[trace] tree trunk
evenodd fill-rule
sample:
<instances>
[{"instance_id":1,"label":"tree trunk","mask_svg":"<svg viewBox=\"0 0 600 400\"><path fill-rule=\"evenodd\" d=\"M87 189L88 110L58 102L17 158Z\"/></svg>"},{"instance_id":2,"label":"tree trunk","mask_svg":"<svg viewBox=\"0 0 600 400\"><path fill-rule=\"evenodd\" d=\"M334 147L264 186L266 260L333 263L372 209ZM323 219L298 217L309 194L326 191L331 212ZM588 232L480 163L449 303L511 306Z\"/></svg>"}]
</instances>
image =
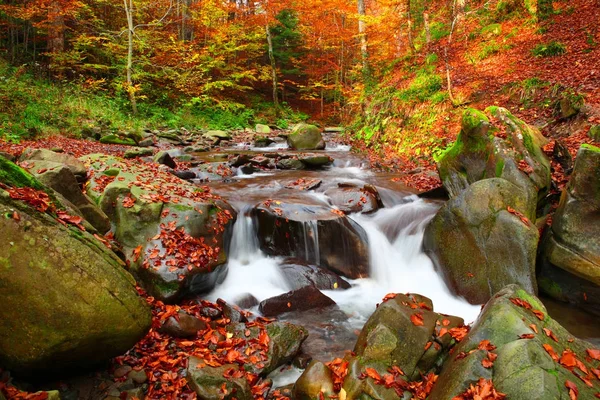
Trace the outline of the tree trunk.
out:
<instances>
[{"instance_id":1,"label":"tree trunk","mask_svg":"<svg viewBox=\"0 0 600 400\"><path fill-rule=\"evenodd\" d=\"M366 29L366 23L365 19L366 15L366 11L365 0L357 0L358 12L359 17L358 26L360 42L361 55L362 61L363 77L367 80L370 75L370 69L368 59L368 47Z\"/></svg>"},{"instance_id":2,"label":"tree trunk","mask_svg":"<svg viewBox=\"0 0 600 400\"><path fill-rule=\"evenodd\" d=\"M431 35L429 21L429 14L428 12L424 12L423 15L424 23L424 27L426 35L426 43L429 44L431 43Z\"/></svg>"},{"instance_id":3,"label":"tree trunk","mask_svg":"<svg viewBox=\"0 0 600 400\"><path fill-rule=\"evenodd\" d=\"M277 90L278 84L276 65L273 48L271 33L268 22L265 27L266 29L266 33L268 45L268 54L271 67L272 77L273 93L272 91L274 105L276 109L276 115L279 116L279 103Z\"/></svg>"},{"instance_id":4,"label":"tree trunk","mask_svg":"<svg viewBox=\"0 0 600 400\"><path fill-rule=\"evenodd\" d=\"M64 33L65 31L65 19L59 2L55 0L50 5L48 12L48 16L49 22L47 51L50 53L59 53L64 51L65 39Z\"/></svg>"},{"instance_id":5,"label":"tree trunk","mask_svg":"<svg viewBox=\"0 0 600 400\"><path fill-rule=\"evenodd\" d=\"M132 80L133 56L134 35L133 12L133 0L129 0L129 5L128 0L124 0L125 11L127 19L128 27L128 48L126 70L126 87L132 107L132 111L135 116L137 113L137 105L136 101L134 88Z\"/></svg>"},{"instance_id":6,"label":"tree trunk","mask_svg":"<svg viewBox=\"0 0 600 400\"><path fill-rule=\"evenodd\" d=\"M407 27L407 34L409 46L411 53L413 52L414 48L414 42L412 33L413 29L412 15L411 12L410 0L406 0L406 5Z\"/></svg>"}]
</instances>

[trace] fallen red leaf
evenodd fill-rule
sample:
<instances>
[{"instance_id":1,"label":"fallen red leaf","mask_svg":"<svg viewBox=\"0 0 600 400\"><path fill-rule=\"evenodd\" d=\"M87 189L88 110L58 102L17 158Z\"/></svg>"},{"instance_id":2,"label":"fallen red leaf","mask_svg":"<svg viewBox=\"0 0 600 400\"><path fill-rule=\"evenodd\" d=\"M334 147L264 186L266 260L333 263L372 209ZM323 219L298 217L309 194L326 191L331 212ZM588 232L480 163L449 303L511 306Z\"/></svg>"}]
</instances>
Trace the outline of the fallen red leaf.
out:
<instances>
[{"instance_id":1,"label":"fallen red leaf","mask_svg":"<svg viewBox=\"0 0 600 400\"><path fill-rule=\"evenodd\" d=\"M410 317L411 322L416 326L422 326L424 325L423 318L420 314L416 313L417 314L412 314Z\"/></svg>"}]
</instances>

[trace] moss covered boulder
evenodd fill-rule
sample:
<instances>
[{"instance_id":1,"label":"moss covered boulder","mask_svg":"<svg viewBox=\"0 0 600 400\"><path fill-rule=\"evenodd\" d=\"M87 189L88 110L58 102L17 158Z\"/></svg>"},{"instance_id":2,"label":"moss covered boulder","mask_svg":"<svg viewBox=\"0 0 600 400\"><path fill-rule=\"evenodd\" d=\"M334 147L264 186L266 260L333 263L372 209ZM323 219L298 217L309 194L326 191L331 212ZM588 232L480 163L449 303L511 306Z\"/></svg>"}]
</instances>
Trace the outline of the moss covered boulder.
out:
<instances>
[{"instance_id":1,"label":"moss covered boulder","mask_svg":"<svg viewBox=\"0 0 600 400\"><path fill-rule=\"evenodd\" d=\"M87 181L87 169L81 161L71 155L63 153L59 153L46 149L28 148L24 150L19 159L20 162L25 162L26 164L31 161L42 161L59 164L68 167L76 178L79 183Z\"/></svg>"},{"instance_id":2,"label":"moss covered boulder","mask_svg":"<svg viewBox=\"0 0 600 400\"><path fill-rule=\"evenodd\" d=\"M469 333L454 350L453 355L445 365L428 399L433 400L447 400L464 393L470 385L477 386L480 378L491 380L496 390L505 394L507 399L516 400L566 400L570 398L566 382L569 381L577 387L580 399L593 399L598 391L598 381L592 377L591 371L598 364L589 357L588 349L593 349L590 344L575 338L561 326L549 317L543 304L535 297L516 285L510 285L499 292L487 303L478 320ZM584 380L589 380L592 387L587 386Z\"/></svg>"},{"instance_id":3,"label":"moss covered boulder","mask_svg":"<svg viewBox=\"0 0 600 400\"><path fill-rule=\"evenodd\" d=\"M325 149L326 144L322 136L321 131L317 126L303 123L300 123L295 126L290 134L287 138L288 145L293 149L298 150L320 150Z\"/></svg>"},{"instance_id":4,"label":"moss covered boulder","mask_svg":"<svg viewBox=\"0 0 600 400\"><path fill-rule=\"evenodd\" d=\"M517 186L531 204L528 208L533 208L547 193L550 183L550 162L541 149L546 140L537 129L516 118L506 109L499 107L489 107L485 113L472 109L467 109L463 115L461 131L456 142L437 159L440 178L451 197L457 196L471 184L480 180L497 177L505 179Z\"/></svg>"},{"instance_id":5,"label":"moss covered boulder","mask_svg":"<svg viewBox=\"0 0 600 400\"><path fill-rule=\"evenodd\" d=\"M225 377L226 374L239 370L238 365L232 364L228 364L217 367L210 366L205 363L203 359L196 357L189 357L186 379L191 389L195 391L199 399L206 400L227 400L231 399L244 400L253 400L251 388L245 376L237 377Z\"/></svg>"},{"instance_id":6,"label":"moss covered boulder","mask_svg":"<svg viewBox=\"0 0 600 400\"><path fill-rule=\"evenodd\" d=\"M560 204L554 216L550 232L544 237L542 267L540 277L544 282L543 288L545 292L561 300L566 299L588 309L596 309L593 305L595 298L591 303L586 304L588 299L580 294L578 301L571 290L564 294L565 290L577 282L591 291L589 295L600 293L600 148L588 145L583 145L577 155L574 171L566 188L562 194ZM555 267L564 270L567 274L556 271L552 272ZM558 276L565 276L572 279L562 279L556 280Z\"/></svg>"},{"instance_id":7,"label":"moss covered boulder","mask_svg":"<svg viewBox=\"0 0 600 400\"><path fill-rule=\"evenodd\" d=\"M216 283L224 279L226 272L226 232L232 225L235 212L226 202L211 194L208 188L192 185L159 168L156 164L141 164L108 156L92 155L83 159L90 168L91 176L87 191L114 224L114 236L123 246L132 271L149 293L161 300L172 302L186 295L211 291Z\"/></svg>"},{"instance_id":8,"label":"moss covered boulder","mask_svg":"<svg viewBox=\"0 0 600 400\"><path fill-rule=\"evenodd\" d=\"M261 249L270 255L287 256L300 259L312 264L329 269L334 272L353 279L368 276L369 270L369 262L368 243L366 233L363 228L339 211L332 208L319 205L303 204L266 201L255 206L250 214L256 220L258 228L258 236Z\"/></svg>"},{"instance_id":9,"label":"moss covered boulder","mask_svg":"<svg viewBox=\"0 0 600 400\"><path fill-rule=\"evenodd\" d=\"M0 190L0 229L2 236L0 243L0 351L0 365L17 373L34 375L91 366L125 352L144 336L150 327L151 315L148 305L137 293L134 279L124 268L124 264L92 235L72 226L64 226L49 214L39 212L22 202L11 199L7 191ZM23 182L27 181L34 187L42 187L35 179L13 165L12 178Z\"/></svg>"},{"instance_id":10,"label":"moss covered boulder","mask_svg":"<svg viewBox=\"0 0 600 400\"><path fill-rule=\"evenodd\" d=\"M409 379L415 379L429 372L438 370L447 356L449 350L455 343L451 336L443 334L454 327L462 326L464 322L461 318L442 315L433 311L433 305L430 299L416 294L395 294L393 298L388 299L378 306L361 331L353 351L363 364L376 363L382 363L388 367L396 366L400 368Z\"/></svg>"},{"instance_id":11,"label":"moss covered boulder","mask_svg":"<svg viewBox=\"0 0 600 400\"><path fill-rule=\"evenodd\" d=\"M450 288L453 292L464 297L473 304L485 303L493 294L509 284L515 283L519 284L531 293L536 293L537 287L535 272L536 253L539 236L537 228L523 216L530 205L515 185L501 178L494 178L475 182L460 194L447 202L439 211L425 229L424 248L431 257Z\"/></svg>"}]
</instances>

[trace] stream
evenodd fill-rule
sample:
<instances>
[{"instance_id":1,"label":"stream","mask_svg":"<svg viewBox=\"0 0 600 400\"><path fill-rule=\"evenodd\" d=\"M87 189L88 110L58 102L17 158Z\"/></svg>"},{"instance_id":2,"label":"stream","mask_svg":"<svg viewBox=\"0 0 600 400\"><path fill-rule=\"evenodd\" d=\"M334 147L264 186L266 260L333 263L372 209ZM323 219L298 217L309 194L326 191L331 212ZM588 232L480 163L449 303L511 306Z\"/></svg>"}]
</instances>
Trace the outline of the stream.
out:
<instances>
[{"instance_id":1,"label":"stream","mask_svg":"<svg viewBox=\"0 0 600 400\"><path fill-rule=\"evenodd\" d=\"M369 277L349 280L350 289L323 290L323 293L335 301L338 307L282 314L278 319L304 325L309 331L309 336L302 349L314 358L324 361L343 356L345 351L352 349L361 328L387 293L417 293L429 297L433 302L435 311L462 317L467 324L476 321L482 305L473 305L451 293L429 258L421 249L425 226L443 203L439 201L421 199L412 190L393 180L395 175L372 171L366 161L350 151L350 146L334 145L319 153L328 155L335 160L332 165L318 170L268 170L247 174L238 169L236 174L223 180L205 183L234 207L239 214L233 230L229 253L228 274L224 281L204 298L213 301L219 298L235 304L242 298L252 295L258 302L291 291L278 266L284 262L285 256L270 256L261 251L255 218L250 215L251 209L261 202L278 201L303 205L331 207L331 199L324 193L339 184L372 185L377 188L384 207L370 214L355 213L347 215L367 233L369 257ZM549 309L552 315L580 337L596 342L599 335L597 323L571 307L553 305ZM217 153L201 153L194 156L210 161L236 154L245 154L251 157L273 154L297 154L282 143L276 143L263 149L240 144L229 148L223 148ZM318 264L320 252L316 222L308 218L303 224L304 253L309 264ZM299 179L317 179L322 181L317 188L310 190L289 189L285 186ZM279 385L293 382L299 374L299 370L292 368L274 378ZM258 306L254 305L248 310L259 315Z\"/></svg>"}]
</instances>

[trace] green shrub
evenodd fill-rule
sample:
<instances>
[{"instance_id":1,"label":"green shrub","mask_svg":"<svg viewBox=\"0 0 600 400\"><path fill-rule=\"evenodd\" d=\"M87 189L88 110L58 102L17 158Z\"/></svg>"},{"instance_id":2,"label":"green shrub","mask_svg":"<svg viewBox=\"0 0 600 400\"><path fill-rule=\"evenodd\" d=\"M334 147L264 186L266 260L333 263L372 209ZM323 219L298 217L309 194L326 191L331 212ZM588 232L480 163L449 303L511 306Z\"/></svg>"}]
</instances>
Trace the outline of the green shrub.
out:
<instances>
[{"instance_id":1,"label":"green shrub","mask_svg":"<svg viewBox=\"0 0 600 400\"><path fill-rule=\"evenodd\" d=\"M557 41L553 41L546 44L542 43L535 46L532 50L532 54L537 57L543 57L556 56L564 54L567 50L565 45Z\"/></svg>"}]
</instances>

